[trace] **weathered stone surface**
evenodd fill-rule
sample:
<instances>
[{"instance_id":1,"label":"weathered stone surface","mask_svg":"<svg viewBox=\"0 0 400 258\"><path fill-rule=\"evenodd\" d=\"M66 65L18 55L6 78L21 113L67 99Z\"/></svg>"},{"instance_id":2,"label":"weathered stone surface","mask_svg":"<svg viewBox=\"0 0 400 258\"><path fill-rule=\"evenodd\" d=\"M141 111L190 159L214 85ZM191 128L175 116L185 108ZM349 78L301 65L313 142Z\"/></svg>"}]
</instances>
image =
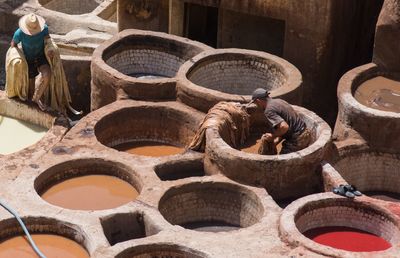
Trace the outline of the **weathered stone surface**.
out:
<instances>
[{"instance_id":1,"label":"weathered stone surface","mask_svg":"<svg viewBox=\"0 0 400 258\"><path fill-rule=\"evenodd\" d=\"M385 0L382 10L379 17L376 29L375 42L373 60L374 63L386 70L400 72L400 44L397 43L400 41L400 0Z\"/></svg>"}]
</instances>

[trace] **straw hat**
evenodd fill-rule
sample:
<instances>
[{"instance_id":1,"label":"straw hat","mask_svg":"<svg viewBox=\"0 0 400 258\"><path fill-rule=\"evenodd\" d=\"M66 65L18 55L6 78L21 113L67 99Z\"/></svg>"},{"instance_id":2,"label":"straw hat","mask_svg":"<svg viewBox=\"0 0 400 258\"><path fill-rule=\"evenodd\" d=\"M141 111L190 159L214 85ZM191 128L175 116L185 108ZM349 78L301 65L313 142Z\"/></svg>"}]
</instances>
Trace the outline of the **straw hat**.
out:
<instances>
[{"instance_id":1,"label":"straw hat","mask_svg":"<svg viewBox=\"0 0 400 258\"><path fill-rule=\"evenodd\" d=\"M45 22L44 18L40 16L33 13L29 13L31 14L24 15L19 21L19 26L20 28L25 34L30 35L34 35L41 32L44 28Z\"/></svg>"}]
</instances>

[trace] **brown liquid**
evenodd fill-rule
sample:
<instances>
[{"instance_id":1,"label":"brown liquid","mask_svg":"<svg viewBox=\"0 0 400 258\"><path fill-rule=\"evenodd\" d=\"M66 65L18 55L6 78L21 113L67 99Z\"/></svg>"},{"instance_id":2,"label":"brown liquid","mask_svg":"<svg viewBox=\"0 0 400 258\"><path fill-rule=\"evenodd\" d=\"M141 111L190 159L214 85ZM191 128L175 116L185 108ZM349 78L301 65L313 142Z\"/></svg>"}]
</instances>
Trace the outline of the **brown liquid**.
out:
<instances>
[{"instance_id":1,"label":"brown liquid","mask_svg":"<svg viewBox=\"0 0 400 258\"><path fill-rule=\"evenodd\" d=\"M104 175L87 175L66 180L49 188L41 197L46 201L54 205L69 209L78 210L100 210L114 208L127 203L135 199L138 195L137 190L128 183L116 177Z\"/></svg>"},{"instance_id":2,"label":"brown liquid","mask_svg":"<svg viewBox=\"0 0 400 258\"><path fill-rule=\"evenodd\" d=\"M247 138L245 142L240 148L241 151L248 153L258 154L258 150L260 146L261 142L261 134L252 134ZM277 148L279 154L282 148L282 142L284 141L282 141L276 146Z\"/></svg>"},{"instance_id":3,"label":"brown liquid","mask_svg":"<svg viewBox=\"0 0 400 258\"><path fill-rule=\"evenodd\" d=\"M141 141L139 142L129 142L117 145L114 148L120 151L123 151L131 154L147 156L156 157L180 154L184 152L184 148L174 146L163 143L151 141Z\"/></svg>"},{"instance_id":4,"label":"brown liquid","mask_svg":"<svg viewBox=\"0 0 400 258\"><path fill-rule=\"evenodd\" d=\"M84 248L74 241L60 236L48 234L33 234L32 237L35 243L39 249L46 257L51 258L88 258L90 257ZM0 244L0 258L37 258L38 256L34 251L29 243L26 238L22 236L17 236L19 237L14 237L5 241Z\"/></svg>"},{"instance_id":5,"label":"brown liquid","mask_svg":"<svg viewBox=\"0 0 400 258\"><path fill-rule=\"evenodd\" d=\"M381 76L378 76L363 83L358 87L354 95L357 100L362 104L368 107L384 111L400 112L400 82L398 81L391 80Z\"/></svg>"}]
</instances>

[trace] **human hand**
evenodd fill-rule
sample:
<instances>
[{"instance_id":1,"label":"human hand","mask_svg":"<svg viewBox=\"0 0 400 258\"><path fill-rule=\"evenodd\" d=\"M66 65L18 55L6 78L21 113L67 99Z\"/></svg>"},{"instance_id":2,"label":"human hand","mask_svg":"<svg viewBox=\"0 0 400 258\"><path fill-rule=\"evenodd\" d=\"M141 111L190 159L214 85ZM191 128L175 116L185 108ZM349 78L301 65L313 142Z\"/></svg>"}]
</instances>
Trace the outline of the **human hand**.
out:
<instances>
[{"instance_id":1,"label":"human hand","mask_svg":"<svg viewBox=\"0 0 400 258\"><path fill-rule=\"evenodd\" d=\"M262 135L262 139L267 141L269 142L273 142L275 138L271 133L266 133Z\"/></svg>"}]
</instances>

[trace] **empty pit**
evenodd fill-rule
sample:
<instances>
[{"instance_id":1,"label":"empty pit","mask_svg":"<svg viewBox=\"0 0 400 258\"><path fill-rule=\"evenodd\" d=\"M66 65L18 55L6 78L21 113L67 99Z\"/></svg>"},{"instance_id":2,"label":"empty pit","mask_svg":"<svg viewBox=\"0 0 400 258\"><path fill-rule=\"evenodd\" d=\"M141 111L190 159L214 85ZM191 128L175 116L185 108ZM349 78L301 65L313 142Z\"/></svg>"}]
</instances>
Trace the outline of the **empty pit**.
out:
<instances>
[{"instance_id":1,"label":"empty pit","mask_svg":"<svg viewBox=\"0 0 400 258\"><path fill-rule=\"evenodd\" d=\"M383 153L370 151L366 151L362 152L358 151L359 152L348 153L338 160L333 166L348 183L354 185L364 194L374 198L395 202L400 202L400 155L396 154Z\"/></svg>"},{"instance_id":2,"label":"empty pit","mask_svg":"<svg viewBox=\"0 0 400 258\"><path fill-rule=\"evenodd\" d=\"M158 165L155 169L157 176L163 181L170 181L192 177L200 177L205 176L205 173L203 163L200 159L199 161L183 161Z\"/></svg>"},{"instance_id":3,"label":"empty pit","mask_svg":"<svg viewBox=\"0 0 400 258\"><path fill-rule=\"evenodd\" d=\"M285 99L296 105L301 101L299 92L302 81L302 76L298 69L288 62L278 57L262 52L248 50L226 49L214 50L207 51L195 57L183 65L179 71L178 94L178 98L183 102L200 110L205 112L214 105L221 101L229 101L244 102L250 99L250 96L256 88L264 88L271 92L271 96ZM193 95L198 99L198 101L193 101Z\"/></svg>"},{"instance_id":4,"label":"empty pit","mask_svg":"<svg viewBox=\"0 0 400 258\"><path fill-rule=\"evenodd\" d=\"M174 99L176 94L175 89L176 81L175 77L181 65L186 61L209 47L197 42L192 41L175 36L156 32L133 30L125 30L104 43L94 51L92 65L92 109L96 109L115 100L115 89L123 89L128 96L134 99Z\"/></svg>"},{"instance_id":5,"label":"empty pit","mask_svg":"<svg viewBox=\"0 0 400 258\"><path fill-rule=\"evenodd\" d=\"M43 254L47 257L80 258L89 258L90 256L87 251L82 245L85 241L83 234L73 228L75 227L69 224L60 222L53 219L47 219L43 218L24 218L23 220L27 227L35 243ZM38 257L26 239L21 227L19 225L15 219L9 219L1 222L0 247L0 257L3 258L15 257L22 258L27 258Z\"/></svg>"},{"instance_id":6,"label":"empty pit","mask_svg":"<svg viewBox=\"0 0 400 258\"><path fill-rule=\"evenodd\" d=\"M203 182L201 183L192 183L171 188L163 196L159 202L158 208L161 213L168 222L174 225L179 225L187 229L199 231L215 232L230 231L248 227L258 222L261 218L264 212L263 206L255 193L246 188L234 184L214 182Z\"/></svg>"},{"instance_id":7,"label":"empty pit","mask_svg":"<svg viewBox=\"0 0 400 258\"><path fill-rule=\"evenodd\" d=\"M40 5L47 9L67 14L73 15L77 15L89 13L93 11L103 0L71 0L67 1L61 0L38 0Z\"/></svg>"},{"instance_id":8,"label":"empty pit","mask_svg":"<svg viewBox=\"0 0 400 258\"><path fill-rule=\"evenodd\" d=\"M196 250L195 250L182 246L170 244L156 243L158 244L154 244L142 245L130 248L126 250L115 256L117 258L167 258L165 257L172 258L204 258L209 257Z\"/></svg>"},{"instance_id":9,"label":"empty pit","mask_svg":"<svg viewBox=\"0 0 400 258\"><path fill-rule=\"evenodd\" d=\"M141 189L140 181L136 178L130 169L121 164L97 159L83 159L64 162L56 165L46 170L36 178L34 185L37 192L45 201L53 205L74 210L101 210L115 208L135 200Z\"/></svg>"},{"instance_id":10,"label":"empty pit","mask_svg":"<svg viewBox=\"0 0 400 258\"><path fill-rule=\"evenodd\" d=\"M390 252L391 247L398 245L400 236L398 225L394 216L377 207L370 204L343 198L332 197L330 193L328 198L313 199L312 196L300 199L286 208L281 218L281 229L285 236L293 240L297 239L298 243L312 250L325 255L337 257L350 257L351 252L360 252L365 253L372 252L378 256L378 250L381 256L389 255L386 251Z\"/></svg>"},{"instance_id":11,"label":"empty pit","mask_svg":"<svg viewBox=\"0 0 400 258\"><path fill-rule=\"evenodd\" d=\"M297 198L314 193L321 192L322 179L321 175L318 171L318 163L322 161L331 143L331 130L328 124L312 112L303 108L296 106L292 107L303 116L308 128L312 131L312 143L306 148L293 153L277 155L259 155L256 151L254 145L249 148L254 148L251 153L239 149L236 149L229 145L230 142L229 135L220 128L209 127L206 132L205 170L211 173L222 173L231 179L241 183L247 184L259 187L264 187L277 203L284 206L289 202ZM255 134L253 139L268 131L265 124L263 128L251 127L250 131L258 132L261 134ZM255 112L252 116L258 115Z\"/></svg>"},{"instance_id":12,"label":"empty pit","mask_svg":"<svg viewBox=\"0 0 400 258\"><path fill-rule=\"evenodd\" d=\"M103 231L110 245L112 246L118 243L134 239L142 238L156 234L159 232L151 231L152 226L147 226L149 222L145 220L143 213L124 213L122 214L114 214L100 219Z\"/></svg>"},{"instance_id":13,"label":"empty pit","mask_svg":"<svg viewBox=\"0 0 400 258\"><path fill-rule=\"evenodd\" d=\"M185 147L191 140L197 129L196 120L187 112L174 108L173 105L155 105L147 104L126 108L122 108L105 116L96 123L95 128L95 134L99 142L106 146L135 155L157 157L181 154L185 152Z\"/></svg>"}]
</instances>

